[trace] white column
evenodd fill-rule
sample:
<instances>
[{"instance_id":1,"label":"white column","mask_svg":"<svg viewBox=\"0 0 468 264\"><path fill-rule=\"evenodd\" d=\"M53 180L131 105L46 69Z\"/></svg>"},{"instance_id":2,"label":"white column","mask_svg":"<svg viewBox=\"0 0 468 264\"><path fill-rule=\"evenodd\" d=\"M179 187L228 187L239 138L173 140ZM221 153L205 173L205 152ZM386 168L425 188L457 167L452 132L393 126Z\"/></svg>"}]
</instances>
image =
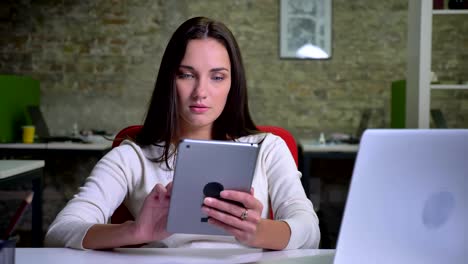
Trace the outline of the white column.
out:
<instances>
[{"instance_id":1,"label":"white column","mask_svg":"<svg viewBox=\"0 0 468 264\"><path fill-rule=\"evenodd\" d=\"M408 39L407 52L408 52L406 84L406 128L429 128L430 120L430 93L431 53L432 31L432 0L408 0Z\"/></svg>"}]
</instances>

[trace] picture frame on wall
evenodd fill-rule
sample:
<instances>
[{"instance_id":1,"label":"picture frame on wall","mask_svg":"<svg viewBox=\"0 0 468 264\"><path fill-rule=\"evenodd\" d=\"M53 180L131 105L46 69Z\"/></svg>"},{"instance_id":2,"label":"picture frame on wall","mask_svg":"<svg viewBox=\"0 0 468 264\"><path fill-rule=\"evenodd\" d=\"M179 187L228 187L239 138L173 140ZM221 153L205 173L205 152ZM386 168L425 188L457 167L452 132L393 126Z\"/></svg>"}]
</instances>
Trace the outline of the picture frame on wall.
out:
<instances>
[{"instance_id":1,"label":"picture frame on wall","mask_svg":"<svg viewBox=\"0 0 468 264\"><path fill-rule=\"evenodd\" d=\"M332 0L280 0L280 58L301 59L330 59L332 55L332 32L331 28L332 6Z\"/></svg>"}]
</instances>

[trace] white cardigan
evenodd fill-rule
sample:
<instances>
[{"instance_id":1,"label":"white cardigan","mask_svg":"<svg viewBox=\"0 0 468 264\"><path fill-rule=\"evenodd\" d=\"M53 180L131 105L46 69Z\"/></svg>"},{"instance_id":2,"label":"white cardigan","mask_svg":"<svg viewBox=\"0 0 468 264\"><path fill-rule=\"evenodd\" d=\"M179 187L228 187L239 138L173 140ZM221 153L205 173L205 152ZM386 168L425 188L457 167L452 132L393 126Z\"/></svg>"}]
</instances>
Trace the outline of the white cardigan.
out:
<instances>
[{"instance_id":1,"label":"white cardigan","mask_svg":"<svg viewBox=\"0 0 468 264\"><path fill-rule=\"evenodd\" d=\"M120 146L113 149L99 161L87 179L84 185L74 197L57 216L46 234L45 245L51 247L69 247L83 249L82 241L89 228L95 224L101 224L108 223L115 210L123 201L133 216L137 215L144 200L155 184L160 183L164 185L172 181L173 171L168 169L164 162L160 163L152 162L152 158L159 157L162 152L162 148L157 146L147 146L142 148L130 141L124 141ZM264 139L261 145L252 185L255 191L255 196L264 206L262 217L267 219L269 210L269 196L275 219L285 221L291 229L291 236L286 249L309 248L317 248L320 240L320 234L317 217L310 201L306 196L300 181L301 175L285 142L279 137L272 134L258 134L239 138L239 142L257 143ZM175 234L161 241L156 241L149 246L164 247L192 247L196 248L209 247L245 247L231 236L221 236Z\"/></svg>"}]
</instances>

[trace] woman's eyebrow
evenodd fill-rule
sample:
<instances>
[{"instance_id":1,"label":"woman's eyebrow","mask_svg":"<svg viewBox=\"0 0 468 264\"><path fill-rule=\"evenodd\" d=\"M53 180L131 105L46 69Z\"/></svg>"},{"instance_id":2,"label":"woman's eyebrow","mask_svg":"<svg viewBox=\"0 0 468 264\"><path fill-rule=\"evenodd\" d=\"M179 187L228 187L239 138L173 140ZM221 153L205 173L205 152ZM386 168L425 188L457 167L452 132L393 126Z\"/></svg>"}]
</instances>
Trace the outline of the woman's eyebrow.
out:
<instances>
[{"instance_id":1,"label":"woman's eyebrow","mask_svg":"<svg viewBox=\"0 0 468 264\"><path fill-rule=\"evenodd\" d=\"M228 69L224 67L218 67L210 69L210 72L214 72L225 71L229 72L229 69ZM187 69L193 71L195 71L195 68L191 66L187 65L180 65L179 68L182 68Z\"/></svg>"},{"instance_id":2,"label":"woman's eyebrow","mask_svg":"<svg viewBox=\"0 0 468 264\"><path fill-rule=\"evenodd\" d=\"M217 67L219 68L214 68L209 71L212 72L225 71L229 72L229 70L227 68L223 67Z\"/></svg>"},{"instance_id":3,"label":"woman's eyebrow","mask_svg":"<svg viewBox=\"0 0 468 264\"><path fill-rule=\"evenodd\" d=\"M192 66L184 65L180 65L179 68L183 68L191 70L195 70L194 69Z\"/></svg>"}]
</instances>

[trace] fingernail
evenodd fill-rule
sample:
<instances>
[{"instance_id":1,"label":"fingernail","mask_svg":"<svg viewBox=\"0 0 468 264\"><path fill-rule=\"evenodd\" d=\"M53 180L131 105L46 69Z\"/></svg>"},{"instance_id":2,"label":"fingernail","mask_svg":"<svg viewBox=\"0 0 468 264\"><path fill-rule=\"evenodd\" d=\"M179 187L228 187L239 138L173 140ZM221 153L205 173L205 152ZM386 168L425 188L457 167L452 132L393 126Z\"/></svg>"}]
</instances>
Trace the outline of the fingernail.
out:
<instances>
[{"instance_id":1,"label":"fingernail","mask_svg":"<svg viewBox=\"0 0 468 264\"><path fill-rule=\"evenodd\" d=\"M207 198L204 199L204 203L207 204L213 203L212 202L212 198L207 197Z\"/></svg>"}]
</instances>

